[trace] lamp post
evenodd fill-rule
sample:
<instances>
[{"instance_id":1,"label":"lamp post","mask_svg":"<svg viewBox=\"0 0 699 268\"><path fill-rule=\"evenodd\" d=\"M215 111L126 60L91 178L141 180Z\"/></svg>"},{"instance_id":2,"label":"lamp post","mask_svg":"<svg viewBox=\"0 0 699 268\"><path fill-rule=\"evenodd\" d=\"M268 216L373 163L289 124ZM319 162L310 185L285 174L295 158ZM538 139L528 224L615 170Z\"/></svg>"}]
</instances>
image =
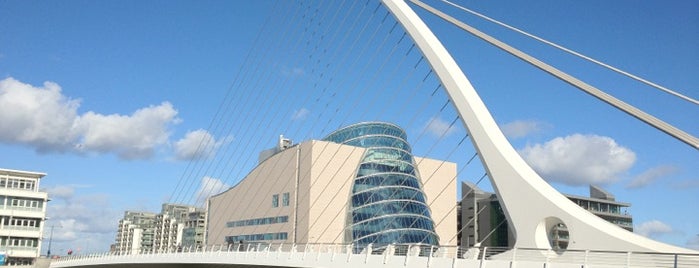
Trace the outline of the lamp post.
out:
<instances>
[{"instance_id":1,"label":"lamp post","mask_svg":"<svg viewBox=\"0 0 699 268\"><path fill-rule=\"evenodd\" d=\"M47 252L47 256L50 260L51 256L51 250L52 238L55 225L52 224L51 227L49 239L49 243Z\"/></svg>"}]
</instances>

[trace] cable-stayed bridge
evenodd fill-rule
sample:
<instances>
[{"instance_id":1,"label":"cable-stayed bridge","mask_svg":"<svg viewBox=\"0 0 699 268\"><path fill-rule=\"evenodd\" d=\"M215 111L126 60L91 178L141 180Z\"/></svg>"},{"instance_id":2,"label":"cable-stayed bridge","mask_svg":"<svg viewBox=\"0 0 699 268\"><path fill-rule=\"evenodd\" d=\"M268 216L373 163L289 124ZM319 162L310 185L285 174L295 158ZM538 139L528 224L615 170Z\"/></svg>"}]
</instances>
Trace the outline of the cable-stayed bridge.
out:
<instances>
[{"instance_id":1,"label":"cable-stayed bridge","mask_svg":"<svg viewBox=\"0 0 699 268\"><path fill-rule=\"evenodd\" d=\"M510 228L517 238L513 248L456 247L458 235L440 235L438 244L419 239L411 244L399 243L413 233L398 233L398 243L360 243L368 236L347 228L336 230L324 224L322 219L344 222L347 212L330 207L311 197L311 210L318 210L320 216L314 217L296 212L294 223L306 222L320 231L304 235L290 234L276 228L274 224L263 224L247 227L263 238L244 239L246 244L208 242L205 246L190 248L173 248L64 258L53 262L51 267L84 267L110 265L117 267L136 267L171 266L193 267L206 265L300 267L398 266L405 267L546 267L550 265L564 267L693 267L699 265L697 252L657 242L620 229L573 204L550 186L523 161L504 136L469 81L448 52L412 8L425 10L490 43L579 89L664 132L695 149L699 144L695 137L605 93L600 90L487 35L419 1L413 1L412 7L403 1L386 0L382 1L347 1L340 3L297 3L292 7L279 7L277 20L269 22L236 78L211 125L212 132L238 139L259 136L236 146L226 147L215 161L192 165L178 183L173 195L176 202L202 203L207 194L199 195L203 200L184 200L196 189L188 178L206 174L234 178L233 185L259 164L254 156L267 141L261 138L271 132L302 140L318 139L338 128L364 121L389 121L409 130L422 129L410 143L415 154L457 163L460 168L457 176L444 178L422 173L422 186L427 188L430 182L468 177L479 183L487 176L499 198ZM256 202L226 203L223 211L260 211L275 218L287 216ZM572 242L565 248L552 248L549 230L556 226L566 226ZM323 144L320 150L343 166L348 160L331 146ZM270 187L257 187L242 194L253 196L275 196ZM212 226L210 222L208 237L210 241L224 237L223 226ZM693 99L640 78L642 82L694 103ZM430 219L434 229L447 225L451 218L445 213L443 218ZM285 170L293 161L280 161L272 165ZM264 67L281 64L282 76ZM321 195L333 197L344 195L326 188ZM217 146L206 141L199 146L205 152ZM434 125L442 126L436 137L430 137L429 129L435 129ZM317 111L302 124L295 120L307 116L310 110ZM283 234L285 239L266 239L264 235ZM286 240L288 235L291 243L265 242L256 240ZM441 187L437 196L455 194ZM483 166L477 168L472 161L476 156ZM423 118L430 118L428 126L420 127ZM406 229L412 229L417 221L408 221ZM292 118L285 117L290 109L294 110ZM269 33L278 34L277 40L270 37ZM331 166L326 174L335 175ZM280 104L299 105L286 108ZM473 147L465 150L469 140ZM354 206L348 201L343 207Z\"/></svg>"}]
</instances>

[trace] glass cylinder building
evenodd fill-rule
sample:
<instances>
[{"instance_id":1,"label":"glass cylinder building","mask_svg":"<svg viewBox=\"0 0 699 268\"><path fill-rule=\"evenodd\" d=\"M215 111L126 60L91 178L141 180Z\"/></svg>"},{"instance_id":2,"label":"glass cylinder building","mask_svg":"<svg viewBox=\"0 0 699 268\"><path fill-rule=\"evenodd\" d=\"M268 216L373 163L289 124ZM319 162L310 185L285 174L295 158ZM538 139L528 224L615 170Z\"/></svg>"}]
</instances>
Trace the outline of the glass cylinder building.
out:
<instances>
[{"instance_id":1,"label":"glass cylinder building","mask_svg":"<svg viewBox=\"0 0 699 268\"><path fill-rule=\"evenodd\" d=\"M361 248L372 243L375 247L389 244L418 243L429 245L437 245L439 241L425 196L407 138L405 131L396 125L380 122L365 122L345 127L330 134L323 140L343 144L367 148L358 166L352 189L348 220L347 235L353 243Z\"/></svg>"}]
</instances>

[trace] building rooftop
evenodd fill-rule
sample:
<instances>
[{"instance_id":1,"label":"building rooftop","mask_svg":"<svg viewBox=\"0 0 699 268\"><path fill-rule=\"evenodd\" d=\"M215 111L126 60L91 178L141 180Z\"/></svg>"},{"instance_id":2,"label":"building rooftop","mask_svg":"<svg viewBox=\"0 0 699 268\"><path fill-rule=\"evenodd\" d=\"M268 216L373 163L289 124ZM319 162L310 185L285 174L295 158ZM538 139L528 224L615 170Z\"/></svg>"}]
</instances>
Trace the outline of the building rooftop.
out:
<instances>
[{"instance_id":1,"label":"building rooftop","mask_svg":"<svg viewBox=\"0 0 699 268\"><path fill-rule=\"evenodd\" d=\"M6 175L21 176L30 177L41 178L47 175L48 174L44 173L28 171L17 170L7 169L0 168L0 175Z\"/></svg>"}]
</instances>

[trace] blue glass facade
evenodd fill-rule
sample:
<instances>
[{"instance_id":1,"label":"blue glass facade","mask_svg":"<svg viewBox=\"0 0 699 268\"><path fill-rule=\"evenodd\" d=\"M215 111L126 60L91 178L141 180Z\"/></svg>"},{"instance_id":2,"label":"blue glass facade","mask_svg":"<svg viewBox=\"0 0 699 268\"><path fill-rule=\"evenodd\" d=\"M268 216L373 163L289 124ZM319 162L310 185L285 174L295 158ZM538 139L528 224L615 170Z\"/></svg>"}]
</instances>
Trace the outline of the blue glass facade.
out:
<instances>
[{"instance_id":1,"label":"blue glass facade","mask_svg":"<svg viewBox=\"0 0 699 268\"><path fill-rule=\"evenodd\" d=\"M421 186L405 131L393 124L378 122L367 122L349 126L336 131L327 136L324 140L337 143L367 148L359 165L352 189L351 204L351 224L348 228L352 238L352 243L360 247L371 243L377 246L395 243L420 243L430 245L437 245L439 240L434 229L434 223L431 217Z\"/></svg>"}]
</instances>

